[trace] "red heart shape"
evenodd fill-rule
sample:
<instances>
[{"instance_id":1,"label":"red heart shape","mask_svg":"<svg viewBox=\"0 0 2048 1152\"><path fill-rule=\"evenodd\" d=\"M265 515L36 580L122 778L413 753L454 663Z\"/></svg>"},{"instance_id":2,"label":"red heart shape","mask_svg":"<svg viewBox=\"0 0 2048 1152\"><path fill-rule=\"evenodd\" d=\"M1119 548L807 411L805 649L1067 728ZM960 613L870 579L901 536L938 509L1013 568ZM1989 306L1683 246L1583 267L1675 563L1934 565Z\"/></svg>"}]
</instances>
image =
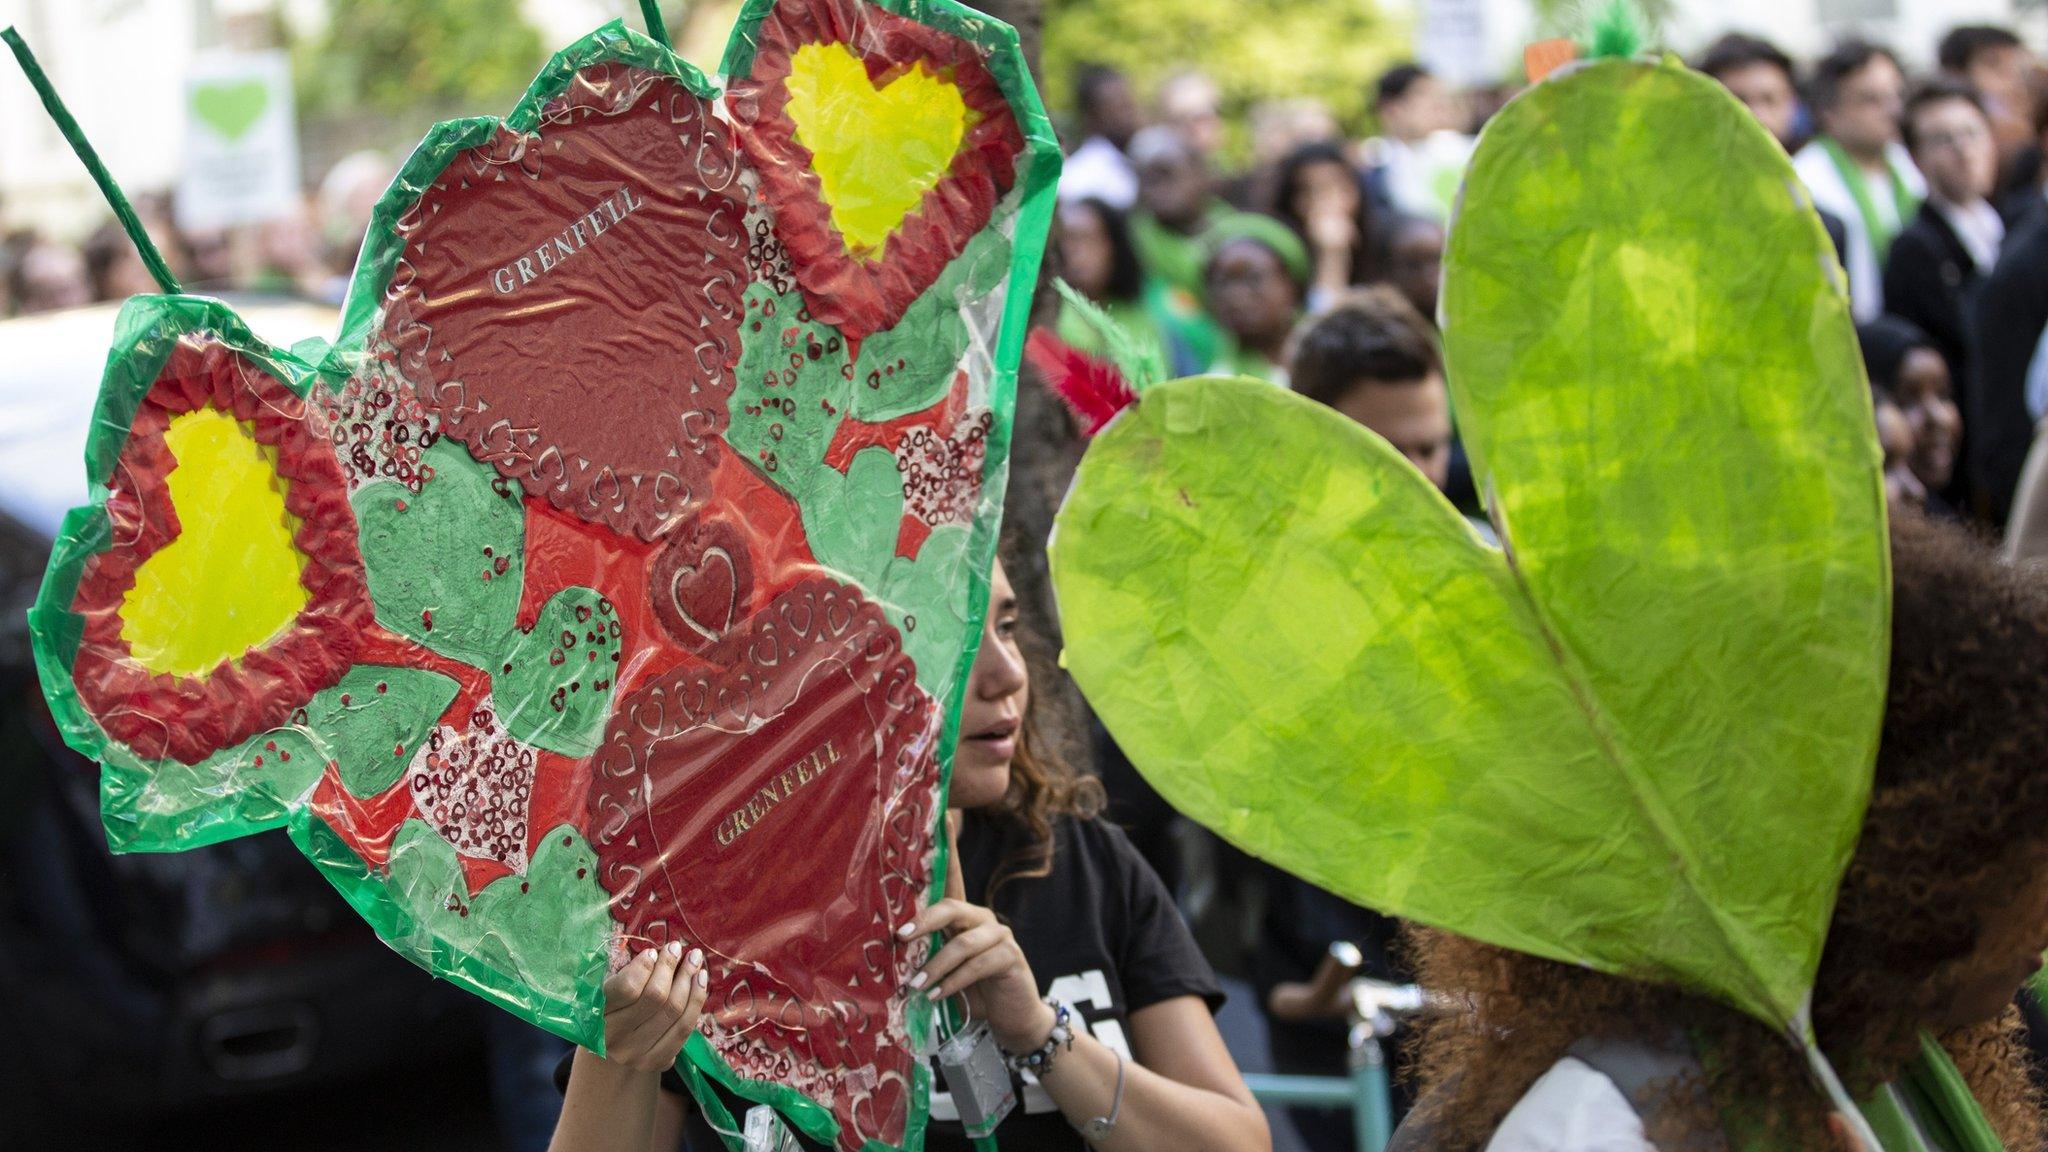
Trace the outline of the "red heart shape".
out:
<instances>
[{"instance_id":1,"label":"red heart shape","mask_svg":"<svg viewBox=\"0 0 2048 1152\"><path fill-rule=\"evenodd\" d=\"M179 338L138 405L109 477L106 509L111 545L86 560L70 607L83 619L84 631L71 672L82 703L108 734L149 760L169 757L189 764L282 723L314 693L337 682L353 662L360 636L373 619L348 490L317 412L264 366L207 334ZM229 413L274 454L276 475L285 483L285 509L301 523L291 540L304 562L300 580L309 598L295 618L271 639L199 676L154 673L135 659L123 634L122 606L142 564L183 531L167 486L177 462L164 438L173 417L204 408Z\"/></svg>"},{"instance_id":2,"label":"red heart shape","mask_svg":"<svg viewBox=\"0 0 2048 1152\"><path fill-rule=\"evenodd\" d=\"M542 112L532 134L499 129L489 141L458 154L397 223L406 245L388 289L382 334L398 369L472 455L568 513L652 540L682 522L709 499L717 438L726 426L747 270L746 194L730 126L713 114L712 103L675 78L613 61L584 68Z\"/></svg>"},{"instance_id":3,"label":"red heart shape","mask_svg":"<svg viewBox=\"0 0 2048 1152\"><path fill-rule=\"evenodd\" d=\"M857 1150L868 1138L901 1144L915 1056L900 1024L903 983L922 959L923 942L900 943L890 929L913 915L933 866L926 833L938 802L938 709L921 690L894 627L855 587L811 576L784 593L714 650L712 666L674 669L636 692L616 711L593 767L591 840L614 916L634 942L677 940L706 951L714 993L704 1027L715 1049L740 1076L792 1085L826 1106L841 1126L840 1147Z\"/></svg>"},{"instance_id":4,"label":"red heart shape","mask_svg":"<svg viewBox=\"0 0 2048 1152\"><path fill-rule=\"evenodd\" d=\"M776 229L812 316L839 328L848 341L891 328L988 221L996 204L1015 182L1015 157L1024 150L1023 136L998 84L974 44L859 0L815 0L806 4L777 4L760 24L751 74L731 81L726 101L758 174L762 192L776 214ZM906 69L919 66L957 87L970 120L948 171L892 233L878 253L855 255L833 224L809 150L799 143L787 109L791 57L805 44L846 44L865 62L869 77L878 89Z\"/></svg>"},{"instance_id":5,"label":"red heart shape","mask_svg":"<svg viewBox=\"0 0 2048 1152\"><path fill-rule=\"evenodd\" d=\"M727 635L753 596L753 568L745 534L725 520L699 520L671 540L651 569L651 594L657 619L672 639L685 648L701 654Z\"/></svg>"}]
</instances>

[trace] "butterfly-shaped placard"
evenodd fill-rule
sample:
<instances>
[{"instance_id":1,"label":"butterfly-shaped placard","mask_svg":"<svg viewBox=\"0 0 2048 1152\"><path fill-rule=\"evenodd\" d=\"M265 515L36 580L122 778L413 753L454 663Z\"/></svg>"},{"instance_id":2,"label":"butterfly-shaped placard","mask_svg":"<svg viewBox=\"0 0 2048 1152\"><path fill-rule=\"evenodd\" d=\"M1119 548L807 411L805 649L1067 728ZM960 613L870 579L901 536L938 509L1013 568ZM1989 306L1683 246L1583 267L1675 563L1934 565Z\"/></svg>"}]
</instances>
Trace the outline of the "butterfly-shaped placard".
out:
<instances>
[{"instance_id":1,"label":"butterfly-shaped placard","mask_svg":"<svg viewBox=\"0 0 2048 1152\"><path fill-rule=\"evenodd\" d=\"M282 826L391 944L432 971L576 1041L601 1045L601 980L634 951L674 939L708 954L713 995L683 1070L779 1108L803 1131L846 1149L917 1142L929 1080L914 1051L931 1009L902 988L927 947L890 931L932 898L945 784L962 686L984 610L1026 308L1045 240L1060 155L1009 28L944 0L756 0L735 29L722 90L663 46L613 23L557 54L509 117L443 123L418 147L378 206L332 345L280 350L257 340L222 303L186 296L137 297L123 310L86 457L95 500L66 519L33 620L44 685L69 742L103 763L103 821L117 850L172 850Z\"/></svg>"}]
</instances>

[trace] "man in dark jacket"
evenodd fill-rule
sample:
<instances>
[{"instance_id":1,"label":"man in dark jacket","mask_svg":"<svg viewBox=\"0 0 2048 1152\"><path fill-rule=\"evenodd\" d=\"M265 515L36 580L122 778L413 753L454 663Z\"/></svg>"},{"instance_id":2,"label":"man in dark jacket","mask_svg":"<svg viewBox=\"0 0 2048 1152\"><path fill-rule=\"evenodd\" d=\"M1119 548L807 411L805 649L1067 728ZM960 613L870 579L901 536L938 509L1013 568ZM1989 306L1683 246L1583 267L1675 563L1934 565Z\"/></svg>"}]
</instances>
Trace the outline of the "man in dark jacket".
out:
<instances>
[{"instance_id":1,"label":"man in dark jacket","mask_svg":"<svg viewBox=\"0 0 2048 1152\"><path fill-rule=\"evenodd\" d=\"M1968 354L1971 374L1964 417L1969 471L1986 514L1995 524L2006 522L2040 413L2028 401L2028 376L2048 324L2048 213L2038 212L2007 238L1996 266L1980 288L1972 311Z\"/></svg>"},{"instance_id":2,"label":"man in dark jacket","mask_svg":"<svg viewBox=\"0 0 2048 1152\"><path fill-rule=\"evenodd\" d=\"M2004 223L1988 198L1995 185L1997 156L1990 120L1978 93L1961 80L1941 77L1916 89L1906 102L1901 124L1903 140L1928 183L1928 195L1913 220L1893 242L1886 261L1883 288L1887 311L1920 327L1948 363L1950 376L1960 389L1959 404L1968 405L1967 315L1982 282L1996 262L2005 233ZM1944 496L1958 506L1967 503L1966 478L1961 476Z\"/></svg>"},{"instance_id":3,"label":"man in dark jacket","mask_svg":"<svg viewBox=\"0 0 2048 1152\"><path fill-rule=\"evenodd\" d=\"M1721 83L1746 106L1788 153L1796 152L1805 141L1799 115L1800 107L1797 78L1791 58L1769 41L1741 33L1730 33L1715 41L1694 64L1697 70ZM1815 206L1839 259L1846 266L1848 259L1847 227L1840 216Z\"/></svg>"}]
</instances>

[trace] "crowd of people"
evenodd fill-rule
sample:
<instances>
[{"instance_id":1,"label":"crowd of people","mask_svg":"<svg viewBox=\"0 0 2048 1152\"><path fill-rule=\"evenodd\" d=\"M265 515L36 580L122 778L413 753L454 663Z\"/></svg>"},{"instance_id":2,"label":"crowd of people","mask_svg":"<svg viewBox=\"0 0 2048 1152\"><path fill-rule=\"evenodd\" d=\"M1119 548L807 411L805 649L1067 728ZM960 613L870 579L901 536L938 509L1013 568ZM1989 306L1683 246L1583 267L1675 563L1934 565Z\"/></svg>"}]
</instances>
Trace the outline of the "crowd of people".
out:
<instances>
[{"instance_id":1,"label":"crowd of people","mask_svg":"<svg viewBox=\"0 0 2048 1152\"><path fill-rule=\"evenodd\" d=\"M283 296L336 305L343 297L375 205L398 168L381 153L366 151L348 155L330 167L287 216L231 228L194 228L181 225L172 193L147 192L134 196L133 204L144 228L183 288L200 293ZM0 318L34 315L160 291L139 253L117 222L110 218L75 244L33 227L17 228L0 237Z\"/></svg>"},{"instance_id":2,"label":"crowd of people","mask_svg":"<svg viewBox=\"0 0 2048 1152\"><path fill-rule=\"evenodd\" d=\"M1155 114L1146 116L1128 79L1104 67L1081 68L1072 97L1072 148L1061 184L1057 250L1061 274L1128 329L1155 343L1173 375L1215 371L1255 376L1328 398L1336 384L1384 380L1388 358L1405 361L1397 380L1441 379L1391 351L1431 343L1444 241L1459 178L1485 118L1506 93L1456 93L1419 65L1404 62L1379 77L1372 103L1380 134L1348 141L1327 112L1300 100L1255 111L1251 166L1223 172L1216 89L1194 73L1176 76L1161 89ZM2048 410L2048 212L2043 211L2048 133L2048 70L2009 29L1965 25L1942 37L1931 73L1912 77L1888 47L1847 40L1803 70L1782 50L1755 35L1728 34L1703 51L1693 65L1726 86L1786 150L1839 254L1863 345L1893 503L2002 531L2013 514L2037 424ZM1446 414L1430 416L1445 432L1443 485L1467 511L1478 511ZM1100 351L1100 339L1071 308L1058 320L1058 335L1083 352ZM1366 391L1346 401L1361 413L1387 405ZM1356 361L1331 363L1329 348L1347 345ZM1365 422L1392 438L1397 424L1369 417Z\"/></svg>"},{"instance_id":3,"label":"crowd of people","mask_svg":"<svg viewBox=\"0 0 2048 1152\"><path fill-rule=\"evenodd\" d=\"M1450 409L1436 326L1441 266L1460 176L1501 93L1461 94L1410 62L1387 70L1373 89L1378 136L1351 141L1313 100L1273 104L1253 115L1251 165L1228 172L1217 87L1191 72L1162 85L1149 115L1129 79L1103 66L1079 70L1055 233L1055 272L1158 354L1170 375L1228 372L1291 388L1377 432L1472 517L1481 514ZM1729 34L1696 59L1785 149L1836 249L1854 310L1893 509L1997 531L2048 516L2048 461L2035 445L2048 408L2048 69L2008 30L1973 25L1944 36L1934 73L1913 78L1886 47L1847 41L1803 70L1767 40ZM952 791L959 866L944 898L897 932L948 937L910 984L940 1001L962 994L1033 1087L1002 1134L1011 1147L1266 1152L1272 1138L1210 1015L1222 989L1185 921L1179 861L1144 859L1123 831L1096 817L1120 797L1035 751L1036 711L1016 638L1019 603L1000 567L963 710ZM2043 675L2041 598L2012 568L1984 566L1965 537L1902 515L1892 683L1870 819L1831 931L1829 994L1814 1006L1825 1036L1851 1039L1880 1083L1923 1027L1968 1039L1958 1062L2012 1148L2040 1143L2006 1016L2048 902L2033 753L2039 716L2008 717L2013 684ZM1711 1040L1732 1063L1687 1074L1750 1101L1772 1135L1807 1138L1828 1122L1805 1092L1781 1039L1704 1002L1448 937L1421 933L1405 945L1427 983L1459 992L1474 1011L1433 1035L1422 1057L1433 1092L1402 1148L1697 1147L1661 1134L1719 1131L1708 1096L1607 1108L1597 1143L1554 1140L1525 1101L1593 1116L1571 1077L1614 1067L1614 1053L1581 1046L1606 1026L1647 1021ZM714 1147L722 1128L686 1103L671 1069L708 998L704 956L674 945L640 954L605 983L607 1058L582 1049L558 1062L564 1104L526 1125L558 1149ZM194 290L268 292L338 303L391 165L367 154L338 163L294 217L221 233L181 230L167 198L141 197L137 208L181 281ZM1369 973L1407 979L1394 923L1278 873L1267 873L1244 967L1264 990L1304 979L1336 938L1365 945ZM0 240L0 315L31 314L157 290L124 234L111 223L75 247L29 231ZM1274 1029L1275 1061L1290 1071L1340 1072L1341 1029ZM961 1100L937 1093L927 1147L969 1147ZM1068 307L1053 328L1081 352L1106 352L1102 331ZM1303 1114L1303 1134L1318 1152L1349 1146L1348 1125ZM1099 983L1088 1018L1043 991Z\"/></svg>"}]
</instances>

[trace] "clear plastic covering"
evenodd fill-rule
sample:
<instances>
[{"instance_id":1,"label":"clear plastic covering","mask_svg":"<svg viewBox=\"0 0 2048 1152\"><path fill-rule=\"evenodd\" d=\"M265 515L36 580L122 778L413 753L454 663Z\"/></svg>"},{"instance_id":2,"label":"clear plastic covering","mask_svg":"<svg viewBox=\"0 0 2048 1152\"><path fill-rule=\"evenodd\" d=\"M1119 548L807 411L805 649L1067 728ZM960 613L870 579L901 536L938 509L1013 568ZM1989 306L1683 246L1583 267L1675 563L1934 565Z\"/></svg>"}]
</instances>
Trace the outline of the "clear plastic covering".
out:
<instances>
[{"instance_id":1,"label":"clear plastic covering","mask_svg":"<svg viewBox=\"0 0 2048 1152\"><path fill-rule=\"evenodd\" d=\"M269 348L220 303L183 296L137 297L122 313L86 456L94 501L67 517L33 621L46 690L72 744L103 762L103 820L117 850L171 850L282 826L398 951L563 1037L602 1047L601 980L636 950L674 940L706 952L713 995L682 1066L715 1118L727 1119L705 1077L779 1108L799 1130L845 1148L916 1143L929 1083L912 1047L932 1008L902 988L927 948L892 932L934 896L944 839L935 837L962 689L985 605L1025 315L1048 224L1059 153L1008 28L949 3L777 0L749 4L734 35L723 92L658 43L611 24L558 54L510 116L438 125L380 201L333 345Z\"/></svg>"}]
</instances>

